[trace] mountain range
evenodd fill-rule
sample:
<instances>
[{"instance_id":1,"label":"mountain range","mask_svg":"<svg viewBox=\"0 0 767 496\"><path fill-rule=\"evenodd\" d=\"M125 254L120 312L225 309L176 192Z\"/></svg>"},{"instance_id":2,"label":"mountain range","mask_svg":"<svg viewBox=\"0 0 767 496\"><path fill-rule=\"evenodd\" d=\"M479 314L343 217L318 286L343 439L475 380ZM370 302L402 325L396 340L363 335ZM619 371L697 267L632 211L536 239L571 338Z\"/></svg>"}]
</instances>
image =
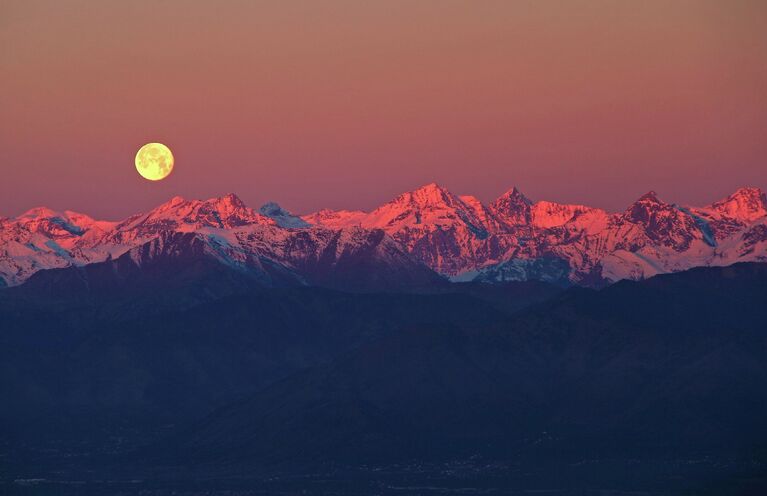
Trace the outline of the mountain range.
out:
<instances>
[{"instance_id":1,"label":"mountain range","mask_svg":"<svg viewBox=\"0 0 767 496\"><path fill-rule=\"evenodd\" d=\"M259 485L269 494L437 494L463 487L456 494L508 494L509 489L581 494L581 490L610 487L647 494L698 494L697 488L715 488L710 494L763 494L767 483L767 349L764 324L767 314L767 201L763 192L749 187L702 208L663 203L654 193L645 194L623 212L611 213L585 206L531 201L515 188L488 205L430 183L371 211L322 211L297 217L273 202L252 210L233 194L204 201L175 198L150 211L118 222L98 221L82 214L39 208L0 222L0 270L6 287L0 293L0 489L1 493L48 494L163 494L166 487L186 486L190 494L207 494L200 484L232 485L233 493ZM350 476L363 486L348 487Z\"/></svg>"},{"instance_id":2,"label":"mountain range","mask_svg":"<svg viewBox=\"0 0 767 496\"><path fill-rule=\"evenodd\" d=\"M624 279L639 280L656 275L702 266L722 266L745 261L767 261L767 196L758 188L741 188L726 198L700 208L663 202L654 192L646 193L621 213L585 206L542 201L533 202L514 187L486 206L473 196L459 196L434 183L403 194L372 211L323 210L298 217L272 202L255 211L233 194L203 201L176 197L146 213L137 214L119 222L101 221L76 212L34 208L17 217L0 219L0 286L18 286L43 269L79 269L97 263L139 267L151 265L154 258L202 257L235 271L264 287L314 285L349 290L376 290L431 285L447 280L491 282L538 280L563 285L601 287Z\"/></svg>"}]
</instances>

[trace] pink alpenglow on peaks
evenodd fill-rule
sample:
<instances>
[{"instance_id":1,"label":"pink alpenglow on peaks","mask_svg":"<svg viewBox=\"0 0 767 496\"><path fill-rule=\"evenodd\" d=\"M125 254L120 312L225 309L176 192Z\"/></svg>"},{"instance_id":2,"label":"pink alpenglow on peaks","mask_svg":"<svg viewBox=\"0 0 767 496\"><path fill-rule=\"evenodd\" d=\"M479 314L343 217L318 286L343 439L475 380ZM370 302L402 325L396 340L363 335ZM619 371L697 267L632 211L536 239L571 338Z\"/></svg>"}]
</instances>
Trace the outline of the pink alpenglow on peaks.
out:
<instances>
[{"instance_id":1,"label":"pink alpenglow on peaks","mask_svg":"<svg viewBox=\"0 0 767 496\"><path fill-rule=\"evenodd\" d=\"M532 202L514 186L502 195L491 204L491 209L505 222L509 225L526 225L530 224Z\"/></svg>"},{"instance_id":2,"label":"pink alpenglow on peaks","mask_svg":"<svg viewBox=\"0 0 767 496\"><path fill-rule=\"evenodd\" d=\"M744 222L750 222L767 215L767 196L764 192L757 188L740 188L726 199L716 202L711 205L710 209L724 216Z\"/></svg>"},{"instance_id":3,"label":"pink alpenglow on peaks","mask_svg":"<svg viewBox=\"0 0 767 496\"><path fill-rule=\"evenodd\" d=\"M571 205L545 201L539 201L532 205L531 212L531 221L534 226L540 228L551 228L565 225L576 221L581 224L590 223L597 219L607 219L607 213L600 209L589 207L582 205Z\"/></svg>"},{"instance_id":4,"label":"pink alpenglow on peaks","mask_svg":"<svg viewBox=\"0 0 767 496\"><path fill-rule=\"evenodd\" d=\"M14 218L0 219L0 277L5 285L19 285L39 270L85 265L116 257L151 242L166 251L168 242L182 241L174 235L188 233L195 243L182 242L177 249L195 246L242 270L282 270L282 276L309 283L347 266L346 281L354 280L354 266L377 267L392 274L419 273L414 280L427 281L433 277L463 281L501 282L511 280L537 279L559 284L604 285L623 279L639 279L698 266L727 265L742 261L767 261L767 199L758 188L741 188L728 197L704 207L688 207L666 202L650 191L621 212L612 213L583 205L531 200L514 187L487 205L471 195L456 195L435 182L402 194L369 212L325 209L298 217L271 201L255 211L233 194L207 200L187 200L178 196L145 213L137 214L119 222L98 221L84 214L36 207Z\"/></svg>"},{"instance_id":5,"label":"pink alpenglow on peaks","mask_svg":"<svg viewBox=\"0 0 767 496\"><path fill-rule=\"evenodd\" d=\"M301 216L303 220L310 224L314 224L321 225L332 228L338 228L354 226L359 226L362 221L367 215L364 211L335 210L324 209L313 213Z\"/></svg>"}]
</instances>

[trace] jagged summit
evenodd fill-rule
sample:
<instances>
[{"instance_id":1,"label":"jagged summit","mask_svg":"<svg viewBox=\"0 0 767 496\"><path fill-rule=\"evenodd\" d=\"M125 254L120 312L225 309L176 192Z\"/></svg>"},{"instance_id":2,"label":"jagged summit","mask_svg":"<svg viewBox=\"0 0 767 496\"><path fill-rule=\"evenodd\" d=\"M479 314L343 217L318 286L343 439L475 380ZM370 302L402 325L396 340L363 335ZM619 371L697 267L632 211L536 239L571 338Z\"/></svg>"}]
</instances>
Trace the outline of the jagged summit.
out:
<instances>
[{"instance_id":1,"label":"jagged summit","mask_svg":"<svg viewBox=\"0 0 767 496\"><path fill-rule=\"evenodd\" d=\"M759 188L744 187L737 190L726 198L712 204L710 208L722 214L743 221L751 221L767 215L767 195Z\"/></svg>"},{"instance_id":2,"label":"jagged summit","mask_svg":"<svg viewBox=\"0 0 767 496\"><path fill-rule=\"evenodd\" d=\"M285 228L304 228L310 226L310 224L301 218L292 214L288 211L284 209L276 202L267 202L259 208L259 213L274 220L278 226Z\"/></svg>"},{"instance_id":3,"label":"jagged summit","mask_svg":"<svg viewBox=\"0 0 767 496\"><path fill-rule=\"evenodd\" d=\"M531 207L534 203L529 199L515 186L496 199L490 206L490 209L503 221L512 226L519 225L530 224L531 220Z\"/></svg>"},{"instance_id":4,"label":"jagged summit","mask_svg":"<svg viewBox=\"0 0 767 496\"><path fill-rule=\"evenodd\" d=\"M755 187L740 187L732 194L728 198L728 199L740 197L749 198L761 198L763 202L765 198L765 193L761 188Z\"/></svg>"},{"instance_id":5,"label":"jagged summit","mask_svg":"<svg viewBox=\"0 0 767 496\"><path fill-rule=\"evenodd\" d=\"M44 206L41 206L30 209L16 217L16 219L28 219L49 218L63 216L62 214L49 208Z\"/></svg>"},{"instance_id":6,"label":"jagged summit","mask_svg":"<svg viewBox=\"0 0 767 496\"><path fill-rule=\"evenodd\" d=\"M637 199L635 203L663 203L658 197L657 193L652 189Z\"/></svg>"},{"instance_id":7,"label":"jagged summit","mask_svg":"<svg viewBox=\"0 0 767 496\"><path fill-rule=\"evenodd\" d=\"M430 183L412 191L404 193L393 200L379 207L366 216L361 225L365 227L389 229L397 227L424 225L446 225L461 222L480 225L472 210L454 194L436 183Z\"/></svg>"},{"instance_id":8,"label":"jagged summit","mask_svg":"<svg viewBox=\"0 0 767 496\"><path fill-rule=\"evenodd\" d=\"M177 196L151 210L118 222L97 221L84 214L39 207L0 222L0 278L3 285L18 285L40 269L85 265L118 257L132 249L173 233L194 233L210 253L226 254L226 259L250 266L265 261L290 271L319 255L334 263L363 246L376 246L368 255L390 259L386 270L398 271L392 264L421 263L444 275L466 279L481 273L485 280L548 276L540 273L540 267L570 267L567 276L571 282L596 286L625 278L636 279L702 265L725 265L740 261L767 261L767 198L759 188L740 188L724 199L702 208L684 207L662 201L653 190L641 196L624 211L612 214L589 206L530 200L515 186L488 205L471 195L458 196L437 183L430 183L400 195L371 211L323 210L298 217L271 201L255 212L233 193L205 200L190 200Z\"/></svg>"},{"instance_id":9,"label":"jagged summit","mask_svg":"<svg viewBox=\"0 0 767 496\"><path fill-rule=\"evenodd\" d=\"M624 218L630 221L643 223L650 222L651 218L658 212L662 210L674 210L673 206L660 200L656 192L651 190L644 194L628 207L624 213Z\"/></svg>"},{"instance_id":10,"label":"jagged summit","mask_svg":"<svg viewBox=\"0 0 767 496\"><path fill-rule=\"evenodd\" d=\"M576 226L580 229L587 229L595 227L599 228L607 222L608 215L604 210L577 204L565 204L547 201L539 201L534 203L531 209L532 224L536 227L545 229L563 226L570 224Z\"/></svg>"},{"instance_id":11,"label":"jagged summit","mask_svg":"<svg viewBox=\"0 0 767 496\"><path fill-rule=\"evenodd\" d=\"M229 228L251 224L270 224L275 222L246 206L234 193L223 196L204 200L187 200L179 196L173 198L145 214L138 214L117 225L117 230L131 230L142 227L152 232L170 229L176 229L184 225L187 230L200 227Z\"/></svg>"},{"instance_id":12,"label":"jagged summit","mask_svg":"<svg viewBox=\"0 0 767 496\"><path fill-rule=\"evenodd\" d=\"M390 203L407 203L413 205L424 206L433 205L448 204L452 202L454 196L450 191L436 183L432 182L409 192L404 193Z\"/></svg>"},{"instance_id":13,"label":"jagged summit","mask_svg":"<svg viewBox=\"0 0 767 496\"><path fill-rule=\"evenodd\" d=\"M169 210L184 205L192 204L195 205L202 204L206 205L217 206L220 208L247 208L244 202L234 193L228 193L228 194L203 200L197 199L187 199L181 196L176 196L151 210L156 211L160 211Z\"/></svg>"},{"instance_id":14,"label":"jagged summit","mask_svg":"<svg viewBox=\"0 0 767 496\"><path fill-rule=\"evenodd\" d=\"M311 225L319 225L334 229L355 226L359 226L368 214L366 212L358 210L353 211L347 210L341 210L323 209L316 212L301 216L301 219Z\"/></svg>"},{"instance_id":15,"label":"jagged summit","mask_svg":"<svg viewBox=\"0 0 767 496\"><path fill-rule=\"evenodd\" d=\"M527 198L521 191L517 186L513 186L504 193L500 195L498 199L507 198L511 198L518 199L520 201L532 204L532 201Z\"/></svg>"},{"instance_id":16,"label":"jagged summit","mask_svg":"<svg viewBox=\"0 0 767 496\"><path fill-rule=\"evenodd\" d=\"M216 199L215 199L217 203L221 205L230 206L233 208L246 208L245 204L235 193L229 193L225 195Z\"/></svg>"}]
</instances>

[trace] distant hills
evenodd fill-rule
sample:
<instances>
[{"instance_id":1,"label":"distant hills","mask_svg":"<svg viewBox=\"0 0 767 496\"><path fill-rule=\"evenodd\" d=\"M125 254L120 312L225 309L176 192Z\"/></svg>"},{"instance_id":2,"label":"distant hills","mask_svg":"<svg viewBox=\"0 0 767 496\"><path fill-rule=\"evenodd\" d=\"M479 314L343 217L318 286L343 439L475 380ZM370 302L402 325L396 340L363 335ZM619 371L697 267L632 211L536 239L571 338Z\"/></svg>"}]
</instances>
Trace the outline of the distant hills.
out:
<instances>
[{"instance_id":1,"label":"distant hills","mask_svg":"<svg viewBox=\"0 0 767 496\"><path fill-rule=\"evenodd\" d=\"M443 460L477 454L498 459L558 452L563 456L606 457L690 456L695 453L738 455L767 447L767 347L767 311L762 303L767 295L767 265L740 264L729 267L696 269L639 283L621 283L599 292L572 291L506 318L492 318L482 323L456 321L409 326L366 343L331 362L279 382L235 404L216 411L192 429L184 432L179 441L189 460L208 463L242 463L326 460L362 463L418 459Z\"/></svg>"},{"instance_id":2,"label":"distant hills","mask_svg":"<svg viewBox=\"0 0 767 496\"><path fill-rule=\"evenodd\" d=\"M339 477L339 467L365 471L370 480L407 466L406 480L432 481L445 475L438 467L455 463L448 476L463 481L491 468L507 477L522 469L526 478L497 483L519 488L562 487L563 481L549 477L565 469L578 477L613 480L630 488L663 480L675 487L693 488L714 477L727 481L746 476L751 487L765 487L764 469L767 465L767 327L767 263L741 263L726 267L706 267L635 281L622 281L599 291L575 286L568 289L535 281L497 284L456 283L398 292L344 292L317 287L263 286L250 276L212 264L193 232L155 246L158 256L145 260L137 252L83 267L41 272L24 285L0 292L0 457L0 483L44 477L65 487L72 480L162 480L164 484L233 477L250 488L249 478L291 473L302 481ZM613 472L615 464L627 468L629 476ZM171 248L176 242L194 244L180 251ZM266 272L275 284L284 274ZM197 248L201 258L185 258Z\"/></svg>"}]
</instances>

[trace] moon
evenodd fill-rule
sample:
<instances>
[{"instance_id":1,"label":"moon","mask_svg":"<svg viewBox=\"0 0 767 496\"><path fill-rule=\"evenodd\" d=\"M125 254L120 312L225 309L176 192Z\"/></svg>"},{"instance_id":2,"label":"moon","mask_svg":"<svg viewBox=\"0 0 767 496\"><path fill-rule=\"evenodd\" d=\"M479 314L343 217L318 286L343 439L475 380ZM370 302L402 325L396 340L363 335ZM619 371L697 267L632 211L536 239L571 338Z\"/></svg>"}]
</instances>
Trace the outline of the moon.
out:
<instances>
[{"instance_id":1,"label":"moon","mask_svg":"<svg viewBox=\"0 0 767 496\"><path fill-rule=\"evenodd\" d=\"M140 148L137 153L135 159L136 168L139 174L146 179L153 181L158 181L164 179L172 172L174 165L174 157L170 150L166 145L159 143L147 143Z\"/></svg>"}]
</instances>

